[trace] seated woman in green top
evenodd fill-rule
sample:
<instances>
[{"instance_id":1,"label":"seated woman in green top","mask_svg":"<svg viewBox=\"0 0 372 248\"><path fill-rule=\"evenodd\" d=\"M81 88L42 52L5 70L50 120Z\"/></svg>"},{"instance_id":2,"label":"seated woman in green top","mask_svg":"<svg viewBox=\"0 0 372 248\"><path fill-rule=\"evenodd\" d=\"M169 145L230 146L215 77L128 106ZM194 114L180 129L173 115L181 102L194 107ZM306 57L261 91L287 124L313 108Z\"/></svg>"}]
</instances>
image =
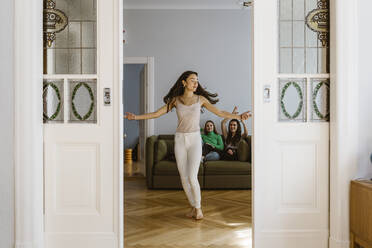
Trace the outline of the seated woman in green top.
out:
<instances>
[{"instance_id":1,"label":"seated woman in green top","mask_svg":"<svg viewBox=\"0 0 372 248\"><path fill-rule=\"evenodd\" d=\"M220 158L220 153L223 151L224 147L222 136L217 133L215 125L213 121L209 120L205 123L204 130L201 135L202 137L203 144L202 151L202 155L204 156L204 160L208 161L209 160L219 160Z\"/></svg>"}]
</instances>

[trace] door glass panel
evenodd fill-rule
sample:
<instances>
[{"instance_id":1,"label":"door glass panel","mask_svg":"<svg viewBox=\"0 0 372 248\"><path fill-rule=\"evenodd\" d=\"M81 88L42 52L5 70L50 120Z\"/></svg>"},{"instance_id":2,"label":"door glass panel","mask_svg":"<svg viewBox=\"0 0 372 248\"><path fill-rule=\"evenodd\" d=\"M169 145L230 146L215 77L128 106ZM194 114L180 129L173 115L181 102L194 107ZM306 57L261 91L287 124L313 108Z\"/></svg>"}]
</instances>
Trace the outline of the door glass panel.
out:
<instances>
[{"instance_id":1,"label":"door glass panel","mask_svg":"<svg viewBox=\"0 0 372 248\"><path fill-rule=\"evenodd\" d=\"M303 48L305 45L305 36L304 34L305 30L305 26L303 21L294 21L293 24L293 45L294 47L298 47Z\"/></svg>"},{"instance_id":2,"label":"door glass panel","mask_svg":"<svg viewBox=\"0 0 372 248\"><path fill-rule=\"evenodd\" d=\"M51 51L55 53L55 59L51 61L53 61L55 65L52 67L55 68L55 74L68 74L69 70L69 62L68 64L69 58L68 53L68 49L54 49L54 51ZM48 59L49 61L49 58Z\"/></svg>"},{"instance_id":3,"label":"door glass panel","mask_svg":"<svg viewBox=\"0 0 372 248\"><path fill-rule=\"evenodd\" d=\"M305 0L293 0L293 19L295 20L299 20L303 21L305 17Z\"/></svg>"},{"instance_id":4,"label":"door glass panel","mask_svg":"<svg viewBox=\"0 0 372 248\"><path fill-rule=\"evenodd\" d=\"M284 48L285 47L292 47L292 22L286 22L284 21L280 23L280 47Z\"/></svg>"},{"instance_id":5,"label":"door glass panel","mask_svg":"<svg viewBox=\"0 0 372 248\"><path fill-rule=\"evenodd\" d=\"M306 113L305 109L306 101L306 79L279 79L279 121L297 121L306 122Z\"/></svg>"},{"instance_id":6,"label":"door glass panel","mask_svg":"<svg viewBox=\"0 0 372 248\"><path fill-rule=\"evenodd\" d=\"M279 0L279 51L279 73L329 73L329 7L329 0ZM314 58L314 50L315 48L317 56L316 66L306 64L310 62L312 63ZM291 54L284 52L283 48L292 49ZM299 50L295 51L296 48L302 48L301 53ZM297 64L300 60L301 66ZM310 60L306 58L310 56ZM307 54L309 51L311 54Z\"/></svg>"},{"instance_id":7,"label":"door glass panel","mask_svg":"<svg viewBox=\"0 0 372 248\"><path fill-rule=\"evenodd\" d=\"M44 74L96 74L96 0L44 0ZM83 56L88 53L90 56Z\"/></svg>"},{"instance_id":8,"label":"door glass panel","mask_svg":"<svg viewBox=\"0 0 372 248\"><path fill-rule=\"evenodd\" d=\"M63 80L44 80L43 83L43 119L44 123L57 122L63 122L64 118L63 103Z\"/></svg>"},{"instance_id":9,"label":"door glass panel","mask_svg":"<svg viewBox=\"0 0 372 248\"><path fill-rule=\"evenodd\" d=\"M329 63L327 61L329 60L328 57L329 56L328 49L324 48L320 48L322 49L318 49L318 72L321 73L328 73L329 71Z\"/></svg>"},{"instance_id":10,"label":"door glass panel","mask_svg":"<svg viewBox=\"0 0 372 248\"><path fill-rule=\"evenodd\" d=\"M292 0L281 0L280 3L280 19L281 21L288 20L292 20Z\"/></svg>"},{"instance_id":11,"label":"door glass panel","mask_svg":"<svg viewBox=\"0 0 372 248\"><path fill-rule=\"evenodd\" d=\"M70 95L69 100L70 105L69 114L69 122L89 122L96 123L97 119L97 93L96 86L97 88L96 80L69 80L68 82Z\"/></svg>"},{"instance_id":12,"label":"door glass panel","mask_svg":"<svg viewBox=\"0 0 372 248\"><path fill-rule=\"evenodd\" d=\"M318 59L317 53L317 49L315 48L307 48L306 51L306 72L312 74L313 74L317 73L317 69L318 63L317 59Z\"/></svg>"},{"instance_id":13,"label":"door glass panel","mask_svg":"<svg viewBox=\"0 0 372 248\"><path fill-rule=\"evenodd\" d=\"M292 71L292 64L293 66L292 60L293 58L292 53L293 49L291 48L280 48L280 61L279 65L280 71Z\"/></svg>"},{"instance_id":14,"label":"door glass panel","mask_svg":"<svg viewBox=\"0 0 372 248\"><path fill-rule=\"evenodd\" d=\"M297 74L305 73L305 49L303 48L293 48L293 72Z\"/></svg>"},{"instance_id":15,"label":"door glass panel","mask_svg":"<svg viewBox=\"0 0 372 248\"><path fill-rule=\"evenodd\" d=\"M311 82L311 90L312 88L311 97L311 119L314 121L329 121L329 116L330 108L329 103L330 99L329 94L330 93L329 80L325 79L312 79Z\"/></svg>"}]
</instances>

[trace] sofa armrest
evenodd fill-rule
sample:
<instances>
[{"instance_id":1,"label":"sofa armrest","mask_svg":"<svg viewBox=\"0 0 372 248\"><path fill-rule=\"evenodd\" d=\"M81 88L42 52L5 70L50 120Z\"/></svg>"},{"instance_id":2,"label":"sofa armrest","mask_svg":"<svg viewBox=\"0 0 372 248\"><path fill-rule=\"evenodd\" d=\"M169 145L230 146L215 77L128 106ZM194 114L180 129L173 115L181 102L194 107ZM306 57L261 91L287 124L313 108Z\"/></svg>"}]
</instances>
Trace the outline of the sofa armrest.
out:
<instances>
[{"instance_id":1,"label":"sofa armrest","mask_svg":"<svg viewBox=\"0 0 372 248\"><path fill-rule=\"evenodd\" d=\"M155 135L148 137L146 141L146 157L145 161L146 167L146 177L147 187L151 189L153 188L153 168L155 160L154 158L155 150L155 144L157 140L157 136Z\"/></svg>"},{"instance_id":2,"label":"sofa armrest","mask_svg":"<svg viewBox=\"0 0 372 248\"><path fill-rule=\"evenodd\" d=\"M252 137L250 134L249 136L245 138L246 143L247 141L249 154L248 158L248 162L251 162L252 158Z\"/></svg>"},{"instance_id":3,"label":"sofa armrest","mask_svg":"<svg viewBox=\"0 0 372 248\"><path fill-rule=\"evenodd\" d=\"M246 161L251 162L251 136L247 136L249 137L243 138L243 139L239 141L238 145L237 156L239 161L244 162Z\"/></svg>"}]
</instances>

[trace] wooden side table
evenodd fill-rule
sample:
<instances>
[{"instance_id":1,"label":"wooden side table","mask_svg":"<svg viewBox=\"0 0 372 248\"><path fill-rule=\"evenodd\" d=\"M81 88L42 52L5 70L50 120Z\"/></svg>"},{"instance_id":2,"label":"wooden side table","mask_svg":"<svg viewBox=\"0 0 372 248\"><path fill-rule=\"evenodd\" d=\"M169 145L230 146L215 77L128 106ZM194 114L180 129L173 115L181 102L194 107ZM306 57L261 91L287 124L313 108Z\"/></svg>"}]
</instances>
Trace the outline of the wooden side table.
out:
<instances>
[{"instance_id":1,"label":"wooden side table","mask_svg":"<svg viewBox=\"0 0 372 248\"><path fill-rule=\"evenodd\" d=\"M356 181L351 181L350 196L350 248L356 248L360 246L364 248L372 248L372 181Z\"/></svg>"}]
</instances>

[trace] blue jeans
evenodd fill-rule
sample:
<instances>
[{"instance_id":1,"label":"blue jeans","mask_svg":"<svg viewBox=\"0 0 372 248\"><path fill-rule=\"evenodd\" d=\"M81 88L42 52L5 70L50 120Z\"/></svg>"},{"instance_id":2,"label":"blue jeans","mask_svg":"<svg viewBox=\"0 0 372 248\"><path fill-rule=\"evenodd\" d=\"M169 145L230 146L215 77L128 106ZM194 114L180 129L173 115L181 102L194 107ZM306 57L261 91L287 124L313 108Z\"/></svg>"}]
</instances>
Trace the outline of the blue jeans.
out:
<instances>
[{"instance_id":1,"label":"blue jeans","mask_svg":"<svg viewBox=\"0 0 372 248\"><path fill-rule=\"evenodd\" d=\"M219 160L220 159L220 155L216 152L212 151L205 155L205 159L206 161L210 161Z\"/></svg>"},{"instance_id":2,"label":"blue jeans","mask_svg":"<svg viewBox=\"0 0 372 248\"><path fill-rule=\"evenodd\" d=\"M212 151L208 153L205 156L205 161L211 161L220 160L220 156L218 152ZM201 143L202 145L203 148L204 143L203 139Z\"/></svg>"}]
</instances>

